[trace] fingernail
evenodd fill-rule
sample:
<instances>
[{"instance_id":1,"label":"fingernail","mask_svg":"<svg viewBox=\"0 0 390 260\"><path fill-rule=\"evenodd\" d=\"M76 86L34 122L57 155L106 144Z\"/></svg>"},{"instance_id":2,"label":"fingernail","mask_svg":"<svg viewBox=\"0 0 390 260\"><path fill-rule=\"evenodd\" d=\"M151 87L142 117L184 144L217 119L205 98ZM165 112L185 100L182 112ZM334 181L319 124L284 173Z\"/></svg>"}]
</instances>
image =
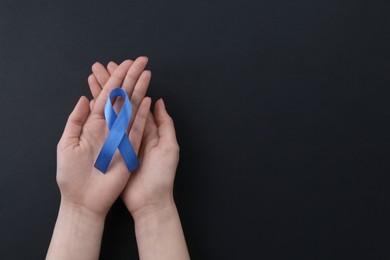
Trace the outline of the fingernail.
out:
<instances>
[{"instance_id":1,"label":"fingernail","mask_svg":"<svg viewBox=\"0 0 390 260\"><path fill-rule=\"evenodd\" d=\"M162 105L165 110L165 104L162 98L160 98L161 102Z\"/></svg>"},{"instance_id":2,"label":"fingernail","mask_svg":"<svg viewBox=\"0 0 390 260\"><path fill-rule=\"evenodd\" d=\"M99 62L96 62L91 66L93 71L94 70L96 69L96 65L97 67L99 64Z\"/></svg>"},{"instance_id":3,"label":"fingernail","mask_svg":"<svg viewBox=\"0 0 390 260\"><path fill-rule=\"evenodd\" d=\"M140 56L139 58L147 59L146 60L147 63L149 61L149 58L146 56Z\"/></svg>"}]
</instances>

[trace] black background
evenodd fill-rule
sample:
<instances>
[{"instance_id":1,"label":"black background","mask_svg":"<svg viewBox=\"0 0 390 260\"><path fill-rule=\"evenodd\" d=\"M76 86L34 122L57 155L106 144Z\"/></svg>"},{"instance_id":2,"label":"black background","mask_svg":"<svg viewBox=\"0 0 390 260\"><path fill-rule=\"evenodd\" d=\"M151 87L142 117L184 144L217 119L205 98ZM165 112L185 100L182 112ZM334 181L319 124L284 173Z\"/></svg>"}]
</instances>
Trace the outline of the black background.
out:
<instances>
[{"instance_id":1,"label":"black background","mask_svg":"<svg viewBox=\"0 0 390 260\"><path fill-rule=\"evenodd\" d=\"M41 259L45 256L55 222L59 203L59 192L55 182L56 166L56 146L68 115L80 96L89 95L86 79L95 60L105 63L145 55L149 57L153 77L148 94L154 98L163 97L176 125L181 151L181 159L175 183L175 196L192 259L390 259L389 209L390 107L389 95L390 77L390 1L329 1L251 0L237 1L215 0L71 1L1 1L0 7L0 119L1 125L0 162L0 259ZM122 202L118 201L108 215L100 259L134 259L138 257L132 221Z\"/></svg>"}]
</instances>

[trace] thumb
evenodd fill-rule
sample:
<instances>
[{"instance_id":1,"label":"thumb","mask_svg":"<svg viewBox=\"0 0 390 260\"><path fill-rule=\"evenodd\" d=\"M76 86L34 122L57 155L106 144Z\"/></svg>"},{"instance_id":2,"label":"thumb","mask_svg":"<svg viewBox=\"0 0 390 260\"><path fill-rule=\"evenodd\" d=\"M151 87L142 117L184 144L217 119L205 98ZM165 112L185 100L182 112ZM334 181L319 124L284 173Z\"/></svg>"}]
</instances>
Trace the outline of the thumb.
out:
<instances>
[{"instance_id":1,"label":"thumb","mask_svg":"<svg viewBox=\"0 0 390 260\"><path fill-rule=\"evenodd\" d=\"M177 145L176 135L175 132L174 123L172 119L168 113L165 107L164 100L160 99L155 103L154 114L155 120L158 128L159 142L160 145L160 141L163 145Z\"/></svg>"},{"instance_id":2,"label":"thumb","mask_svg":"<svg viewBox=\"0 0 390 260\"><path fill-rule=\"evenodd\" d=\"M72 112L68 118L63 134L61 138L60 143L64 143L65 145L70 144L78 144L79 139L82 131L82 129L87 119L90 112L89 103L88 99L84 96L82 96L74 108Z\"/></svg>"}]
</instances>

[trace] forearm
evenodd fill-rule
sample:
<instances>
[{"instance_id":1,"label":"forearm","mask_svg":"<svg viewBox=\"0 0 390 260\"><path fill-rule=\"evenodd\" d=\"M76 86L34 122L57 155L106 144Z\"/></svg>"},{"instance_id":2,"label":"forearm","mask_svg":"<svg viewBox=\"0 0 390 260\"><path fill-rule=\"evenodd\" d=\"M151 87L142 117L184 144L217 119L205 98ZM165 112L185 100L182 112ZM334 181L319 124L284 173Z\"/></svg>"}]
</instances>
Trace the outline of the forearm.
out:
<instances>
[{"instance_id":1,"label":"forearm","mask_svg":"<svg viewBox=\"0 0 390 260\"><path fill-rule=\"evenodd\" d=\"M103 230L104 228L104 217L95 214L85 209L62 202L60 208L53 234L46 258L47 260L54 259L58 260L65 259L70 259L74 260L81 259L86 260L99 258L100 248Z\"/></svg>"},{"instance_id":2,"label":"forearm","mask_svg":"<svg viewBox=\"0 0 390 260\"><path fill-rule=\"evenodd\" d=\"M165 260L164 259L174 260L176 259L181 260L190 259L178 213L175 204L172 199L169 205L158 209L150 208L138 213L134 216L136 236L140 260L157 259Z\"/></svg>"}]
</instances>

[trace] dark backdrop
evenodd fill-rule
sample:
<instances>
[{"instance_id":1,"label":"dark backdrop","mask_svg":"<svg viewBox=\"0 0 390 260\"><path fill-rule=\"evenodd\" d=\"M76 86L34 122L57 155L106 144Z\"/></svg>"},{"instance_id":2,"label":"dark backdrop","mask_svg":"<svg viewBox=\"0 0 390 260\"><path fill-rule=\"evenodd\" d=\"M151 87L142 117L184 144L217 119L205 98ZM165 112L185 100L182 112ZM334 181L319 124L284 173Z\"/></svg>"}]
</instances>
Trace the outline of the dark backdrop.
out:
<instances>
[{"instance_id":1,"label":"dark backdrop","mask_svg":"<svg viewBox=\"0 0 390 260\"><path fill-rule=\"evenodd\" d=\"M80 95L89 95L86 79L94 62L120 61L142 55L148 55L153 76L149 93L154 99L163 97L175 121L181 149L181 158L175 185L175 195L192 259L390 259L389 208L390 106L388 89L390 85L390 1L331 1L249 0L239 1L217 0L69 1L26 1L2 0L0 6L0 110L1 134L0 159L0 259L41 259L45 256L55 221L59 204L59 192L55 182L56 164L56 146L68 115ZM119 200L108 215L100 259L133 259L138 258L131 217Z\"/></svg>"}]
</instances>

